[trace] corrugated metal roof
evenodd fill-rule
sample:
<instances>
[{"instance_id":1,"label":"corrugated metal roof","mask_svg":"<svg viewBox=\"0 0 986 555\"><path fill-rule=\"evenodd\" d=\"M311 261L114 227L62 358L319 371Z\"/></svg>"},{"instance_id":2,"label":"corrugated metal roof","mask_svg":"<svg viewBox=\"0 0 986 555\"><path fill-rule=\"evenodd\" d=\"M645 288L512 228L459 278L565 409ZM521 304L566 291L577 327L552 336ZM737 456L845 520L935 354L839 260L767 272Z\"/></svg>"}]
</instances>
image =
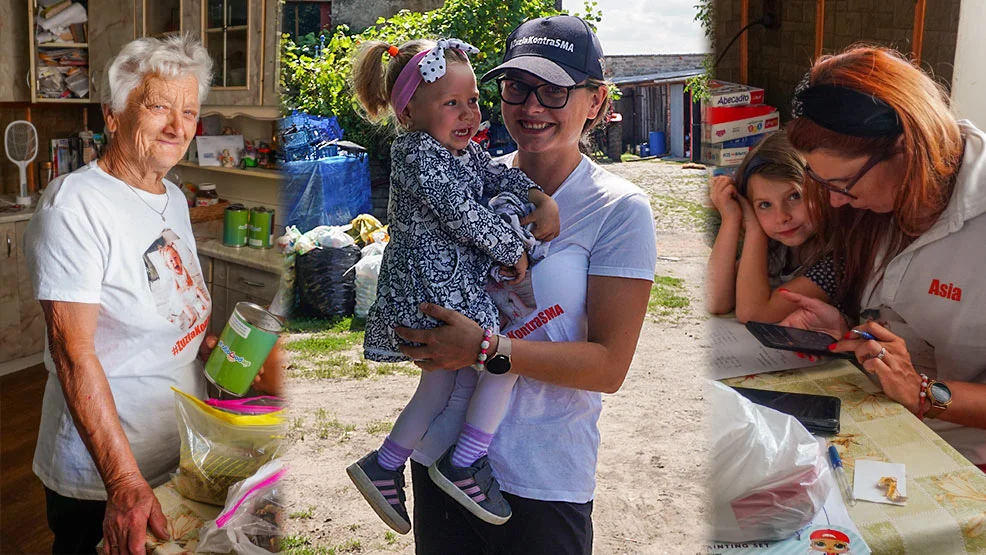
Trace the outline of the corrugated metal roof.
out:
<instances>
[{"instance_id":1,"label":"corrugated metal roof","mask_svg":"<svg viewBox=\"0 0 986 555\"><path fill-rule=\"evenodd\" d=\"M704 70L700 68L693 69L629 76L625 76L611 79L612 82L618 86L622 85L637 84L658 84L662 83L683 81L691 77L702 74Z\"/></svg>"}]
</instances>

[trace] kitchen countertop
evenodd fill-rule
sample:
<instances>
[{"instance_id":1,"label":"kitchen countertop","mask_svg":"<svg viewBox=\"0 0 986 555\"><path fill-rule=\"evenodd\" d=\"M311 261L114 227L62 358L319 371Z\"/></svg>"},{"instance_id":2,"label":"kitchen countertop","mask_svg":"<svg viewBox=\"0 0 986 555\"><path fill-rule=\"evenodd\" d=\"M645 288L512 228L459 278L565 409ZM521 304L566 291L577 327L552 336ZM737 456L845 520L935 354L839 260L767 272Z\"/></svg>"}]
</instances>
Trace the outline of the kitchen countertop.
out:
<instances>
[{"instance_id":1,"label":"kitchen countertop","mask_svg":"<svg viewBox=\"0 0 986 555\"><path fill-rule=\"evenodd\" d=\"M0 212L0 224L28 220L32 217L37 204L37 195L35 194L34 202L29 207L23 208L15 212ZM0 195L0 206L4 206L8 202L13 203L15 198L14 195Z\"/></svg>"},{"instance_id":2,"label":"kitchen countertop","mask_svg":"<svg viewBox=\"0 0 986 555\"><path fill-rule=\"evenodd\" d=\"M195 240L199 254L272 273L280 274L283 267L283 255L273 248L267 249L259 249L247 247L236 248L224 246L221 239L214 236L200 236L196 234Z\"/></svg>"}]
</instances>

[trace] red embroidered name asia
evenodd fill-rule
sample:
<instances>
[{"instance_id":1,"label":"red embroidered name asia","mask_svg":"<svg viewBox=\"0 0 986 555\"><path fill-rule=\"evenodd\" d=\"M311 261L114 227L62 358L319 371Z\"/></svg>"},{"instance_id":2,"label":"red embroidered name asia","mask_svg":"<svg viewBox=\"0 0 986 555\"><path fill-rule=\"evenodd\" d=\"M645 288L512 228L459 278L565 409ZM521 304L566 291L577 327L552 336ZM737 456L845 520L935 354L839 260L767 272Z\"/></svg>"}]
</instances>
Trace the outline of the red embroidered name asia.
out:
<instances>
[{"instance_id":1,"label":"red embroidered name asia","mask_svg":"<svg viewBox=\"0 0 986 555\"><path fill-rule=\"evenodd\" d=\"M934 279L931 284L928 294L935 295L955 301L960 301L962 291L960 287L955 287L953 283L942 284L938 279Z\"/></svg>"}]
</instances>

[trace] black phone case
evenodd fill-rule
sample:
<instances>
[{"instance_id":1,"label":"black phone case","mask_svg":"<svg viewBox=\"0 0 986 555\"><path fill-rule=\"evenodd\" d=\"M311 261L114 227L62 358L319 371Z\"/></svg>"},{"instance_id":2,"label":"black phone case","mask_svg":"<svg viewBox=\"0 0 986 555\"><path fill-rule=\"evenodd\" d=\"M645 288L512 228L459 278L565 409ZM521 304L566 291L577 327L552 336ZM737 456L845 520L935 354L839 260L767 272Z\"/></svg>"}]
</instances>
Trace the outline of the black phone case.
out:
<instances>
[{"instance_id":1,"label":"black phone case","mask_svg":"<svg viewBox=\"0 0 986 555\"><path fill-rule=\"evenodd\" d=\"M756 404L770 408L794 417L811 433L821 435L834 435L840 432L840 420L841 400L837 397L809 394L793 393L737 387L733 387L737 392Z\"/></svg>"},{"instance_id":2,"label":"black phone case","mask_svg":"<svg viewBox=\"0 0 986 555\"><path fill-rule=\"evenodd\" d=\"M764 346L776 349L799 352L807 354L846 359L855 361L855 356L852 352L844 353L836 353L829 351L827 347L835 341L832 337L824 333L766 323L750 321L744 325Z\"/></svg>"}]
</instances>

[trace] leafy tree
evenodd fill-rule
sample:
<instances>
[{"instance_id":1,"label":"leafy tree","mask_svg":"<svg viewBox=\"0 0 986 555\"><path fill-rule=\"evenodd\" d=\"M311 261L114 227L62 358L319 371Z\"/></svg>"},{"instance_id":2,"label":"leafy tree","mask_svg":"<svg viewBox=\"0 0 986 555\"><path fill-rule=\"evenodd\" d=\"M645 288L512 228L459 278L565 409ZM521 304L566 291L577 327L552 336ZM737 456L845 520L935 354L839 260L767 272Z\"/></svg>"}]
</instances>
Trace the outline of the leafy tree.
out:
<instances>
[{"instance_id":1,"label":"leafy tree","mask_svg":"<svg viewBox=\"0 0 986 555\"><path fill-rule=\"evenodd\" d=\"M684 89L692 94L693 99L702 100L709 98L709 81L714 78L715 70L715 65L713 60L715 51L715 17L714 0L699 0L699 3L695 5L696 13L694 20L700 22L706 37L709 41L711 54L705 56L702 63L703 73L688 80Z\"/></svg>"},{"instance_id":2,"label":"leafy tree","mask_svg":"<svg viewBox=\"0 0 986 555\"><path fill-rule=\"evenodd\" d=\"M349 86L351 75L351 59L359 43L368 40L382 40L396 46L415 38L456 37L475 46L481 51L470 58L477 75L481 75L499 64L504 54L506 38L515 27L528 19L558 14L552 0L447 0L441 8L423 13L404 10L389 18L379 18L375 25L357 33L342 25L317 37L313 35L300 37L297 44L286 35L282 36L281 75L282 105L289 110L297 110L316 115L335 115L346 132L347 139L367 146L374 157L385 157L390 153L387 146L388 130L383 126L374 126L361 117ZM499 116L499 104L496 83L480 84L480 105L494 122ZM602 20L595 2L586 1L584 17L591 25Z\"/></svg>"}]
</instances>

